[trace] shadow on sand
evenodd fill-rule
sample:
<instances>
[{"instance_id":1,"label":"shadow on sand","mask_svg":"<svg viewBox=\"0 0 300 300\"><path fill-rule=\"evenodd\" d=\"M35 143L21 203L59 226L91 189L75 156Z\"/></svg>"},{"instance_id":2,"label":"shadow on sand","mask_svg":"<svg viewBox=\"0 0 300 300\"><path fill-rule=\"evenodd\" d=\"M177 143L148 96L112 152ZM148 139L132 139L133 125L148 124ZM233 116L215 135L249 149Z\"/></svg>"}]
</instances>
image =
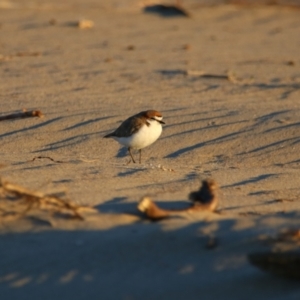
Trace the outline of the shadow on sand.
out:
<instances>
[{"instance_id":1,"label":"shadow on sand","mask_svg":"<svg viewBox=\"0 0 300 300\"><path fill-rule=\"evenodd\" d=\"M235 299L254 299L295 299L300 297L299 283L279 278L260 272L248 263L246 256L249 252L265 249L264 245L257 239L260 234L270 233L292 224L299 226L299 213L290 213L283 216L269 215L236 219L219 219L208 222L205 216L203 220L191 223L186 220L171 219L153 223L137 219L129 224L109 225L110 214L100 214L98 223L92 224L88 221L66 221L65 228L52 229L40 222L35 222L31 230L24 232L16 232L2 226L0 253L1 257L0 280L0 292L2 300L21 299L65 299L190 299L212 299ZM109 206L120 206L123 211L123 198L117 198L99 208L103 211L109 211ZM216 248L208 250L206 246L208 236L216 236L219 242ZM113 217L122 219L124 213Z\"/></svg>"}]
</instances>

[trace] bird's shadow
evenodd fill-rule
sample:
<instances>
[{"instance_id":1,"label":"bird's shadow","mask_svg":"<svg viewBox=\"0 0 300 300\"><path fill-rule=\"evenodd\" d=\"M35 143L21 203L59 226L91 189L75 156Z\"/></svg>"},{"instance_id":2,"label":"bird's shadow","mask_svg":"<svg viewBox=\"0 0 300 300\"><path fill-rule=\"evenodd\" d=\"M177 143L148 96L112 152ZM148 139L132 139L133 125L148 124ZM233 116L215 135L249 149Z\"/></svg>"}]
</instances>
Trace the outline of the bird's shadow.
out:
<instances>
[{"instance_id":1,"label":"bird's shadow","mask_svg":"<svg viewBox=\"0 0 300 300\"><path fill-rule=\"evenodd\" d=\"M118 151L117 155L116 153L116 158L128 158L129 162L131 161L131 158L127 147L121 147ZM132 149L131 152L136 162L138 162L139 156L140 155L138 150Z\"/></svg>"},{"instance_id":2,"label":"bird's shadow","mask_svg":"<svg viewBox=\"0 0 300 300\"><path fill-rule=\"evenodd\" d=\"M116 156L118 158L123 158L128 156L129 155L127 147L121 147L118 151L118 152Z\"/></svg>"}]
</instances>

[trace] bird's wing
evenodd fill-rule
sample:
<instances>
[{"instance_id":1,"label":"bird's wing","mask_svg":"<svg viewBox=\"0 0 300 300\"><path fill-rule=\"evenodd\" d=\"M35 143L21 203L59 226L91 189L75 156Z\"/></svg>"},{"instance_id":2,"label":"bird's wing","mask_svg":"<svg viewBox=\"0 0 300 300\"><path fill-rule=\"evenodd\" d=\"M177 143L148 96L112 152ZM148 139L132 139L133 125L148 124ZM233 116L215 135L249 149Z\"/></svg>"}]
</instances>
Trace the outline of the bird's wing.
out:
<instances>
[{"instance_id":1,"label":"bird's wing","mask_svg":"<svg viewBox=\"0 0 300 300\"><path fill-rule=\"evenodd\" d=\"M129 118L123 122L122 123L112 134L111 136L120 137L128 137L137 132L143 123L143 120L139 118L138 119L138 115L136 115Z\"/></svg>"}]
</instances>

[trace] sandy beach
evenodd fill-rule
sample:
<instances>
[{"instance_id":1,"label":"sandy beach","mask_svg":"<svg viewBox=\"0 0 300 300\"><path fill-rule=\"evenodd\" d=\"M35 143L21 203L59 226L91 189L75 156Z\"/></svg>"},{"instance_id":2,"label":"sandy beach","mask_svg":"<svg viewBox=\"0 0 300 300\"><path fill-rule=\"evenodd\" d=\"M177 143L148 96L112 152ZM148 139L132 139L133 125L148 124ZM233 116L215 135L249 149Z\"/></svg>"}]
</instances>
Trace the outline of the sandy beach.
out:
<instances>
[{"instance_id":1,"label":"sandy beach","mask_svg":"<svg viewBox=\"0 0 300 300\"><path fill-rule=\"evenodd\" d=\"M155 2L134 0L0 1L0 117L26 110L40 110L45 117L5 120L0 122L1 150L1 177L5 180L45 194L62 193L77 205L91 206L95 209L84 213L84 220L55 217L44 210L32 210L22 217L8 221L0 216L0 300L55 299L73 300L82 299L247 299L297 300L300 296L299 281L285 279L261 271L250 264L246 255L258 251L285 251L300 248L289 244L276 245L265 242L282 230L300 227L300 181L299 177L300 155L300 16L300 9L293 6L298 1L290 1L289 6L273 5L237 5L206 1L186 0L181 3L190 16L166 16L144 9ZM143 150L143 164L127 164L129 157L126 149L113 140L102 138L130 116L147 109L155 109L163 114L165 123L162 135L155 143ZM179 217L153 222L144 218L137 208L138 201L146 194L164 208L185 207L190 191L196 191L205 178L213 178L218 184L219 205L217 212L186 213ZM90 28L79 28L78 21L92 21ZM211 237L217 241L214 247L207 247Z\"/></svg>"}]
</instances>

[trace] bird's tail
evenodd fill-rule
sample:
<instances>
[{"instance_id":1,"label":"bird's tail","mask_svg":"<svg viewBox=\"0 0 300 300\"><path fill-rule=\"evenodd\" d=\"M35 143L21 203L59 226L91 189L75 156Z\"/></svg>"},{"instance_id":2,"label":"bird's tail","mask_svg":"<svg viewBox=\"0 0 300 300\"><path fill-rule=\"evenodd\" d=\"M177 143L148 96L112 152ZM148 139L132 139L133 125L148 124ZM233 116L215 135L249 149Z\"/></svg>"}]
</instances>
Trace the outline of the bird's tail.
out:
<instances>
[{"instance_id":1,"label":"bird's tail","mask_svg":"<svg viewBox=\"0 0 300 300\"><path fill-rule=\"evenodd\" d=\"M104 136L102 137L105 138L109 138L113 136L113 133L110 133Z\"/></svg>"}]
</instances>

